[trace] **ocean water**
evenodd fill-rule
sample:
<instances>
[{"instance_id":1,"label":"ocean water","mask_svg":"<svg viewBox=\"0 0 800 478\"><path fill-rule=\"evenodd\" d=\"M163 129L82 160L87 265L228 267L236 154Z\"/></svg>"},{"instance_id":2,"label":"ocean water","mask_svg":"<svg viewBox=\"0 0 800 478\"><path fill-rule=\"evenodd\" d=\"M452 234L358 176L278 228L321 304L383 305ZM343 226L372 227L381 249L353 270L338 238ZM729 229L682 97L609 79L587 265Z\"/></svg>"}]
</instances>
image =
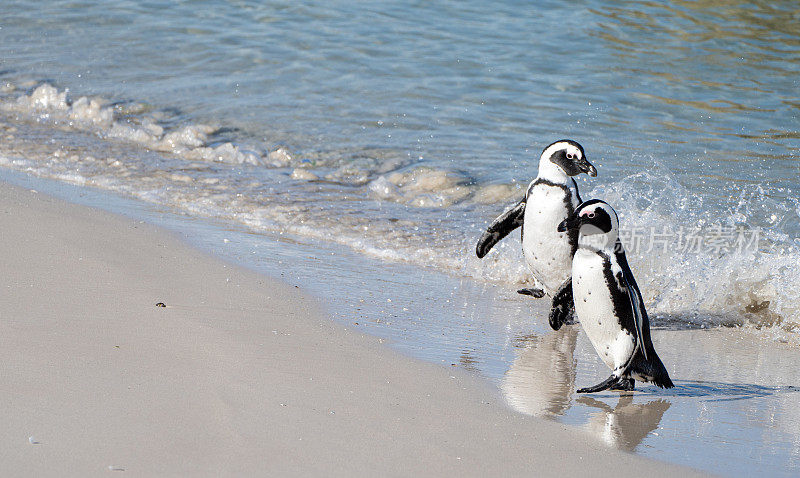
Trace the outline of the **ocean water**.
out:
<instances>
[{"instance_id":1,"label":"ocean water","mask_svg":"<svg viewBox=\"0 0 800 478\"><path fill-rule=\"evenodd\" d=\"M403 295L402 308L373 307L372 314L390 314L394 319L362 327L423 358L459 364L499 381L514 405L516 366L548 333L527 320L544 313L513 291L530 280L514 234L481 261L474 256L475 242L490 221L518 199L536 173L540 151L555 139L579 140L600 174L577 179L583 196L605 198L619 213L628 257L654 322L667 338L680 331L740 327L738 337L760 361L769 347L800 347L800 306L795 289L800 277L800 9L795 2L668 1L664 2L422 2L411 4L382 2L146 1L51 1L7 0L0 3L0 165L33 175L104 190L249 233L255 241L280 237L350 252L389 270L404 270L393 300ZM463 290L446 298L460 307L452 324L443 308L434 326L422 326L408 317L430 310L436 296L414 299L414 270L440 292L445 282ZM798 447L762 448L781 457L776 469L798 469ZM554 414L576 424L587 420L589 406L568 400L572 405ZM250 244L245 260L257 262L277 253ZM758 383L750 381L742 396L773 382L765 364ZM350 322L357 305L349 304L334 315ZM747 380L712 367L733 384ZM599 372L595 365L578 367L578 375ZM644 445L663 450L650 434ZM735 424L752 420L747 408ZM358 283L358 273L347 273L347 280ZM442 342L439 334L463 338ZM303 280L321 287L308 272Z\"/></svg>"}]
</instances>

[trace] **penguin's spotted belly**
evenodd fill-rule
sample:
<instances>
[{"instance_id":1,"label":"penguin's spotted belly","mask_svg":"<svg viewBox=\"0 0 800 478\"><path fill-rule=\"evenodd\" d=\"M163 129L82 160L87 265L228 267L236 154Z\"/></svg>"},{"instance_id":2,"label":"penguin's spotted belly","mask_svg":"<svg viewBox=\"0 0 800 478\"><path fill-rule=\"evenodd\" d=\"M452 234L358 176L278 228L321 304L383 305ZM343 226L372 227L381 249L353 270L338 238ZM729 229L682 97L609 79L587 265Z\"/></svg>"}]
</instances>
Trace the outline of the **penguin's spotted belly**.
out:
<instances>
[{"instance_id":1,"label":"penguin's spotted belly","mask_svg":"<svg viewBox=\"0 0 800 478\"><path fill-rule=\"evenodd\" d=\"M552 294L565 281L570 277L572 257L572 247L566 234L557 231L558 224L573 210L567 206L578 200L568 197L562 188L541 184L531 187L528 196L524 222L526 230L537 231L533 234L527 234L523 230L523 250L526 261L534 276L544 288L545 292Z\"/></svg>"},{"instance_id":2,"label":"penguin's spotted belly","mask_svg":"<svg viewBox=\"0 0 800 478\"><path fill-rule=\"evenodd\" d=\"M613 300L603 271L604 267L604 261L602 257L594 252L580 249L576 252L572 271L576 313L580 320L584 330L592 344L605 364L614 370L625 365L634 350L635 340L633 336L621 326L614 312Z\"/></svg>"}]
</instances>

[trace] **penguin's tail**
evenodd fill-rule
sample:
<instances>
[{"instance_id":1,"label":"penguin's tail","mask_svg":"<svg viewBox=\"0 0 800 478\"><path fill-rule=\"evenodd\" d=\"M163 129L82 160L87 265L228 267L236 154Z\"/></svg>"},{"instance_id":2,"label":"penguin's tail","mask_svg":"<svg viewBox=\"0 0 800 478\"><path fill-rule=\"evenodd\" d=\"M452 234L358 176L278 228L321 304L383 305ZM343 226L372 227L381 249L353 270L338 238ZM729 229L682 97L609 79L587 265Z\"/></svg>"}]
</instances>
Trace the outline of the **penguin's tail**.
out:
<instances>
[{"instance_id":1,"label":"penguin's tail","mask_svg":"<svg viewBox=\"0 0 800 478\"><path fill-rule=\"evenodd\" d=\"M654 350L649 350L647 359L640 353L636 353L636 358L631 365L629 372L639 376L640 378L652 383L661 388L669 389L675 387L665 367Z\"/></svg>"},{"instance_id":2,"label":"penguin's tail","mask_svg":"<svg viewBox=\"0 0 800 478\"><path fill-rule=\"evenodd\" d=\"M653 383L657 386L665 389L674 388L674 384L665 369L663 369L663 374L661 374L654 376Z\"/></svg>"},{"instance_id":3,"label":"penguin's tail","mask_svg":"<svg viewBox=\"0 0 800 478\"><path fill-rule=\"evenodd\" d=\"M654 352L651 357L649 357L648 363L650 370L651 381L657 386L665 389L674 388L674 385L665 367L658 356Z\"/></svg>"}]
</instances>

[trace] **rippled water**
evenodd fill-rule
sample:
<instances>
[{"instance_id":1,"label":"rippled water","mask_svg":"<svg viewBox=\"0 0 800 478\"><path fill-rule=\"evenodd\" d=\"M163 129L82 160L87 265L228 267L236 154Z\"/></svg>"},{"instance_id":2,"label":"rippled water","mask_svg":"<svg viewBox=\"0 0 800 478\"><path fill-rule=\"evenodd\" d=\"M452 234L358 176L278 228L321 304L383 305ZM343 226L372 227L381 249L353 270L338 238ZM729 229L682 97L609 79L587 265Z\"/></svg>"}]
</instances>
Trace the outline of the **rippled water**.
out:
<instances>
[{"instance_id":1,"label":"rippled water","mask_svg":"<svg viewBox=\"0 0 800 478\"><path fill-rule=\"evenodd\" d=\"M606 174L622 175L639 164L623 162L634 156L662 158L691 185L702 176L793 186L797 148L799 17L796 2L542 2L534 8L522 2L419 2L415 5L374 2L364 5L351 2L161 1L9 1L2 4L2 66L5 76L52 81L79 94L94 94L115 100L140 100L161 109L173 109L179 121L211 121L226 129L222 134L263 147L287 145L299 156L333 155L340 162L380 152L401 159L464 168L479 181L509 181L529 170L530 157L554 137L570 136L582 139L594 158L605 158Z\"/></svg>"}]
</instances>

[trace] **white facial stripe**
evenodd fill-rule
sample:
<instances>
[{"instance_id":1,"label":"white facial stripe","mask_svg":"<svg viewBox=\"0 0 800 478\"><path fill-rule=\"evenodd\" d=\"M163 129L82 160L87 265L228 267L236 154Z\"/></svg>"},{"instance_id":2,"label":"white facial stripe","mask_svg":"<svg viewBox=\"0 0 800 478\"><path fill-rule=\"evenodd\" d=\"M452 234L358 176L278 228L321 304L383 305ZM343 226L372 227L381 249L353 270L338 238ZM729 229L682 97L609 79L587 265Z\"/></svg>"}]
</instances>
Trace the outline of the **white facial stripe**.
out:
<instances>
[{"instance_id":1,"label":"white facial stripe","mask_svg":"<svg viewBox=\"0 0 800 478\"><path fill-rule=\"evenodd\" d=\"M558 142L553 144L544 151L541 156L542 159L549 159L555 151L566 150L566 154L571 154L578 159L582 158L580 150L576 147L569 143L565 142Z\"/></svg>"},{"instance_id":2,"label":"white facial stripe","mask_svg":"<svg viewBox=\"0 0 800 478\"><path fill-rule=\"evenodd\" d=\"M570 144L566 143L558 143L566 146L566 153L568 158L572 159L581 159L582 157L580 150L574 146ZM563 148L558 148L561 149L565 149ZM571 158L570 157L571 154Z\"/></svg>"}]
</instances>

